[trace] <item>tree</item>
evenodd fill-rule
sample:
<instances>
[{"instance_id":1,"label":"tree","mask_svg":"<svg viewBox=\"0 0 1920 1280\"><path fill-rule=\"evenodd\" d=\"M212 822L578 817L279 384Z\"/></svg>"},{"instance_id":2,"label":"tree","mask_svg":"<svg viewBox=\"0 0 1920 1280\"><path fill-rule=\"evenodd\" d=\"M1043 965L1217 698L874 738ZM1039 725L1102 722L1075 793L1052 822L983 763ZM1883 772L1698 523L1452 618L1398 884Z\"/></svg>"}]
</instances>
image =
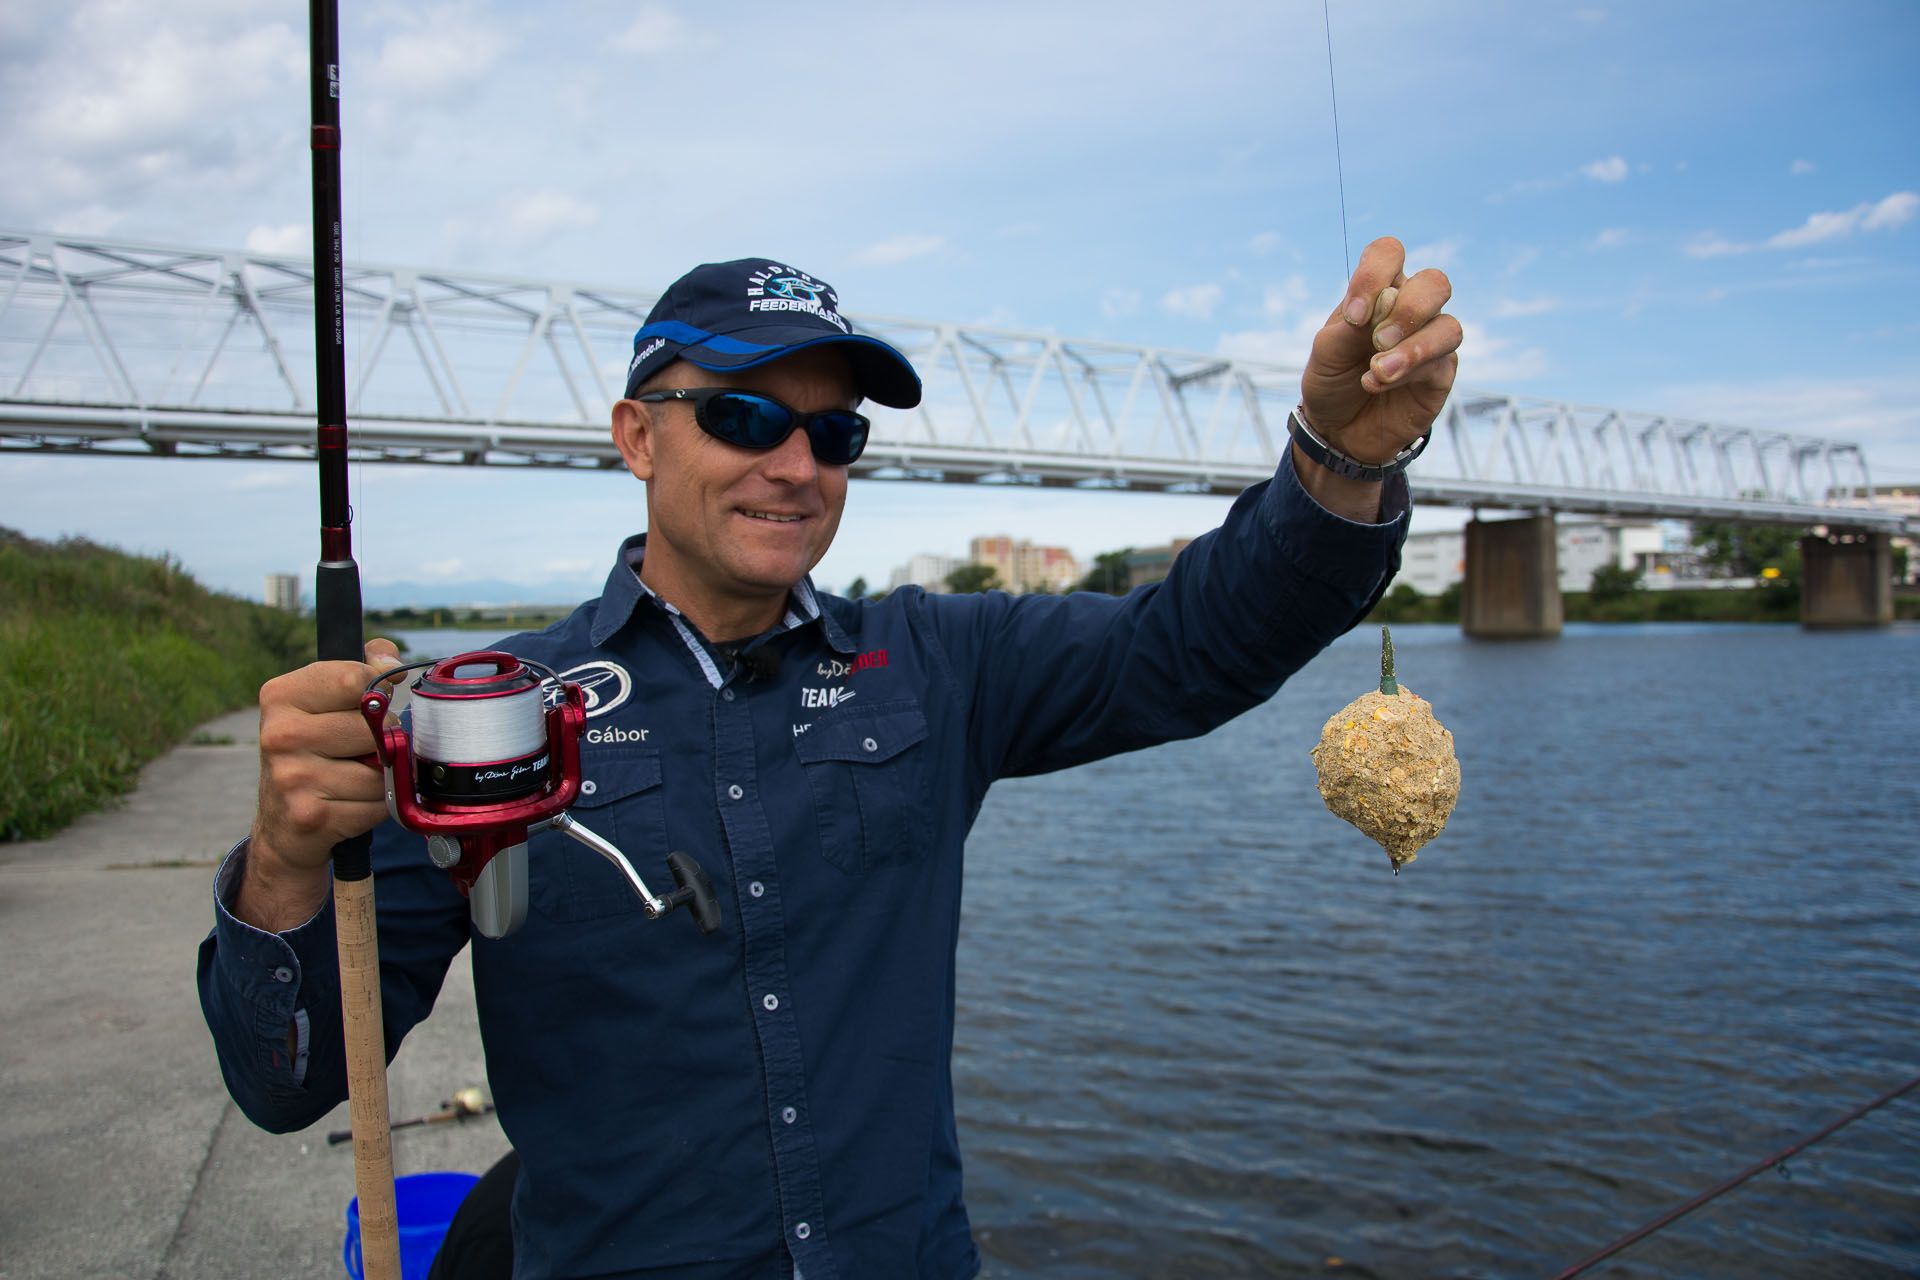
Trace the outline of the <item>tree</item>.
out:
<instances>
[{"instance_id":1,"label":"tree","mask_svg":"<svg viewBox=\"0 0 1920 1280\"><path fill-rule=\"evenodd\" d=\"M1766 569L1776 570L1774 577L1796 582L1800 575L1799 539L1804 530L1790 526L1738 524L1716 521L1700 521L1693 524L1692 539L1703 560L1729 577L1767 578Z\"/></svg>"},{"instance_id":2,"label":"tree","mask_svg":"<svg viewBox=\"0 0 1920 1280\"><path fill-rule=\"evenodd\" d=\"M968 563L957 568L946 576L945 581L950 591L956 594L978 593L998 588L1000 584L994 566L978 563Z\"/></svg>"},{"instance_id":3,"label":"tree","mask_svg":"<svg viewBox=\"0 0 1920 1280\"><path fill-rule=\"evenodd\" d=\"M864 576L858 576L847 586L845 594L849 599L858 600L865 598L869 591L868 585Z\"/></svg>"},{"instance_id":4,"label":"tree","mask_svg":"<svg viewBox=\"0 0 1920 1280\"><path fill-rule=\"evenodd\" d=\"M1637 568L1625 568L1617 564L1608 563L1598 566L1592 573L1589 591L1590 599L1597 603L1626 599L1642 588L1642 571Z\"/></svg>"},{"instance_id":5,"label":"tree","mask_svg":"<svg viewBox=\"0 0 1920 1280\"><path fill-rule=\"evenodd\" d=\"M1075 590L1097 591L1116 596L1126 594L1130 587L1130 575L1126 562L1127 558L1133 551L1132 546L1120 550L1098 553L1093 567L1075 586Z\"/></svg>"}]
</instances>

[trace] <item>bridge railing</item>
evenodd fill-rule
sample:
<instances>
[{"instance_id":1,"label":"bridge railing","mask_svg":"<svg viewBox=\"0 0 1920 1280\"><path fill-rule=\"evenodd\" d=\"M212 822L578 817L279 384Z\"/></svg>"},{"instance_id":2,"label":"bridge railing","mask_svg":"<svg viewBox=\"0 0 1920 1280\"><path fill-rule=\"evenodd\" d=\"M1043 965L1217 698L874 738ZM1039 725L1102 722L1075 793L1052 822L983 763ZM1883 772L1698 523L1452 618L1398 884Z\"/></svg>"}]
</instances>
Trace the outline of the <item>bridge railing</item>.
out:
<instances>
[{"instance_id":1,"label":"bridge railing","mask_svg":"<svg viewBox=\"0 0 1920 1280\"><path fill-rule=\"evenodd\" d=\"M306 259L28 232L0 232L0 448L286 458L311 456L313 268ZM866 476L1232 493L1273 471L1301 371L1278 364L979 326L849 315L856 327L890 340L913 359L927 384L924 404L908 413L875 408L875 436L859 468ZM349 405L356 454L374 461L594 468L620 465L606 433L609 405L620 390L633 336L658 294L645 289L349 263L345 280ZM1872 492L1862 450L1845 442L1457 388L1413 477L1418 498L1433 503L1646 515L1705 516L1898 527L1900 516L1834 496Z\"/></svg>"}]
</instances>

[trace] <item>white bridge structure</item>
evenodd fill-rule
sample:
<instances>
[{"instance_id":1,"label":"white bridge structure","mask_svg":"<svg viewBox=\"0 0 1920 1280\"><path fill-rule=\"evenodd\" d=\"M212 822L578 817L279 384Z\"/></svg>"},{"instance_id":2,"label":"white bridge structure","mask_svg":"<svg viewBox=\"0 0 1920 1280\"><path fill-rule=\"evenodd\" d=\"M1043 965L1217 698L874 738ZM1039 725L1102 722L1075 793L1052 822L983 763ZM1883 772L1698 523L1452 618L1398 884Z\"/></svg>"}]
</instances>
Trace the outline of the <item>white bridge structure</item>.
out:
<instances>
[{"instance_id":1,"label":"white bridge structure","mask_svg":"<svg viewBox=\"0 0 1920 1280\"><path fill-rule=\"evenodd\" d=\"M313 265L309 259L28 231L0 231L0 455L18 450L311 461L314 435ZM870 407L875 433L855 473L870 478L1231 494L1273 473L1300 382L1298 367L964 324L850 314L852 324L903 349L925 379L925 402L912 412ZM356 460L417 464L607 468L622 465L608 438L609 407L621 390L633 336L658 294L648 288L349 263L344 280L350 442ZM1417 502L1494 509L1822 525L1872 536L1909 532L1906 517L1874 504L1867 460L1854 443L1457 387L1410 479Z\"/></svg>"}]
</instances>

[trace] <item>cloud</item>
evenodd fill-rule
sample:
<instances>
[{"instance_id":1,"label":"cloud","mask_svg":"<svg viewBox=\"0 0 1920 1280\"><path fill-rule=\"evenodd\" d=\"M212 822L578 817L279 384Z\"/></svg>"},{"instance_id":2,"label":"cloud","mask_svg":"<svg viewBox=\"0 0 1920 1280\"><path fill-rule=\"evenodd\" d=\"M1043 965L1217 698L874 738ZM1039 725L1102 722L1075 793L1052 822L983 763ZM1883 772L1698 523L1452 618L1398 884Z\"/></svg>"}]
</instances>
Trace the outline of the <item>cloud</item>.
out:
<instances>
[{"instance_id":1,"label":"cloud","mask_svg":"<svg viewBox=\"0 0 1920 1280\"><path fill-rule=\"evenodd\" d=\"M1109 319L1121 318L1137 313L1141 300L1141 295L1138 289L1122 287L1111 287L1104 291L1101 300L1102 314Z\"/></svg>"},{"instance_id":2,"label":"cloud","mask_svg":"<svg viewBox=\"0 0 1920 1280\"><path fill-rule=\"evenodd\" d=\"M1406 251L1406 263L1414 272L1430 266L1449 271L1455 266L1463 242L1458 240L1444 240L1413 246Z\"/></svg>"},{"instance_id":3,"label":"cloud","mask_svg":"<svg viewBox=\"0 0 1920 1280\"><path fill-rule=\"evenodd\" d=\"M1478 322L1462 320L1463 339L1460 351L1459 381L1478 387L1490 387L1496 384L1537 378L1550 371L1551 365L1545 350L1536 346L1519 346L1511 339L1496 337Z\"/></svg>"},{"instance_id":4,"label":"cloud","mask_svg":"<svg viewBox=\"0 0 1920 1280\"><path fill-rule=\"evenodd\" d=\"M1604 183L1617 183L1625 180L1629 173L1628 163L1618 154L1606 159L1592 162L1581 167L1580 173L1590 179Z\"/></svg>"},{"instance_id":5,"label":"cloud","mask_svg":"<svg viewBox=\"0 0 1920 1280\"><path fill-rule=\"evenodd\" d=\"M1304 276L1294 273L1279 284L1266 286L1263 301L1263 310L1269 319L1278 319L1303 308L1312 300L1312 292Z\"/></svg>"},{"instance_id":6,"label":"cloud","mask_svg":"<svg viewBox=\"0 0 1920 1280\"><path fill-rule=\"evenodd\" d=\"M1557 310L1560 304L1559 299L1550 297L1542 297L1531 299L1502 299L1496 302L1492 316L1497 319L1542 315Z\"/></svg>"},{"instance_id":7,"label":"cloud","mask_svg":"<svg viewBox=\"0 0 1920 1280\"><path fill-rule=\"evenodd\" d=\"M1816 167L1811 161L1796 158L1792 163L1789 169L1790 176L1805 176L1816 172Z\"/></svg>"},{"instance_id":8,"label":"cloud","mask_svg":"<svg viewBox=\"0 0 1920 1280\"><path fill-rule=\"evenodd\" d=\"M389 35L366 73L368 83L376 91L395 98L418 102L448 99L483 81L511 45L505 31L501 26L464 4L443 4L412 15L403 10L388 11L402 14L406 27Z\"/></svg>"},{"instance_id":9,"label":"cloud","mask_svg":"<svg viewBox=\"0 0 1920 1280\"><path fill-rule=\"evenodd\" d=\"M582 229L596 224L601 216L598 206L563 191L548 189L509 195L503 202L504 222L511 236L522 241L540 240L557 231Z\"/></svg>"},{"instance_id":10,"label":"cloud","mask_svg":"<svg viewBox=\"0 0 1920 1280\"><path fill-rule=\"evenodd\" d=\"M941 235L921 233L901 233L867 246L853 254L850 261L857 265L880 266L896 265L934 253L946 246L946 238Z\"/></svg>"},{"instance_id":11,"label":"cloud","mask_svg":"<svg viewBox=\"0 0 1920 1280\"><path fill-rule=\"evenodd\" d=\"M1281 246L1286 241L1280 232L1268 230L1257 234L1250 239L1249 247L1255 256L1266 256Z\"/></svg>"},{"instance_id":12,"label":"cloud","mask_svg":"<svg viewBox=\"0 0 1920 1280\"><path fill-rule=\"evenodd\" d=\"M1172 315L1205 320L1211 318L1223 295L1222 286L1212 283L1202 283L1169 290L1161 300L1162 307Z\"/></svg>"},{"instance_id":13,"label":"cloud","mask_svg":"<svg viewBox=\"0 0 1920 1280\"><path fill-rule=\"evenodd\" d=\"M251 253L279 256L310 256L313 245L311 227L304 223L288 223L275 226L258 224L247 234L244 247Z\"/></svg>"},{"instance_id":14,"label":"cloud","mask_svg":"<svg viewBox=\"0 0 1920 1280\"><path fill-rule=\"evenodd\" d=\"M688 23L677 13L664 4L646 4L639 8L632 22L613 40L614 46L622 51L644 55L659 55L682 49L690 43Z\"/></svg>"},{"instance_id":15,"label":"cloud","mask_svg":"<svg viewBox=\"0 0 1920 1280\"><path fill-rule=\"evenodd\" d=\"M1624 228L1606 228L1595 235L1588 246L1591 250L1600 250L1618 248L1628 243L1631 237L1629 231Z\"/></svg>"},{"instance_id":16,"label":"cloud","mask_svg":"<svg viewBox=\"0 0 1920 1280\"><path fill-rule=\"evenodd\" d=\"M1291 325L1262 329L1230 332L1222 334L1215 346L1216 353L1227 358L1277 364L1297 369L1303 367L1311 351L1313 338L1320 328L1320 321L1309 315L1299 316Z\"/></svg>"},{"instance_id":17,"label":"cloud","mask_svg":"<svg viewBox=\"0 0 1920 1280\"><path fill-rule=\"evenodd\" d=\"M1762 242L1735 242L1710 232L1699 235L1684 248L1691 257L1706 258L1748 253L1763 250L1789 250L1846 238L1858 231L1882 231L1897 228L1912 220L1920 208L1920 193L1902 190L1875 202L1864 202L1848 210L1814 212L1798 227L1776 233Z\"/></svg>"}]
</instances>

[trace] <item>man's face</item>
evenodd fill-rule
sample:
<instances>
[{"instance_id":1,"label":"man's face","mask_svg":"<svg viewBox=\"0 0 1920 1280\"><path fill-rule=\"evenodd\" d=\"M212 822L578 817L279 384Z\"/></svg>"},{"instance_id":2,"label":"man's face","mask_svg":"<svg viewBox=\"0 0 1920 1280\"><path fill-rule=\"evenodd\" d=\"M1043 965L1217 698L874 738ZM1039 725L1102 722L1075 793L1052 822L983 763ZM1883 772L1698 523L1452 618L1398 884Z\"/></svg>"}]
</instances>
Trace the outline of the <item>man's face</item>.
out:
<instances>
[{"instance_id":1,"label":"man's face","mask_svg":"<svg viewBox=\"0 0 1920 1280\"><path fill-rule=\"evenodd\" d=\"M687 611L720 614L783 597L825 554L837 530L847 493L848 467L823 464L814 459L806 432L798 429L774 449L757 451L732 446L707 434L696 423L692 406L684 402L621 402L614 409L614 435L632 473L648 483L649 529L644 574L653 589ZM817 347L751 370L711 372L679 360L648 389L723 387L763 392L801 413L857 406L856 386L843 354Z\"/></svg>"}]
</instances>

